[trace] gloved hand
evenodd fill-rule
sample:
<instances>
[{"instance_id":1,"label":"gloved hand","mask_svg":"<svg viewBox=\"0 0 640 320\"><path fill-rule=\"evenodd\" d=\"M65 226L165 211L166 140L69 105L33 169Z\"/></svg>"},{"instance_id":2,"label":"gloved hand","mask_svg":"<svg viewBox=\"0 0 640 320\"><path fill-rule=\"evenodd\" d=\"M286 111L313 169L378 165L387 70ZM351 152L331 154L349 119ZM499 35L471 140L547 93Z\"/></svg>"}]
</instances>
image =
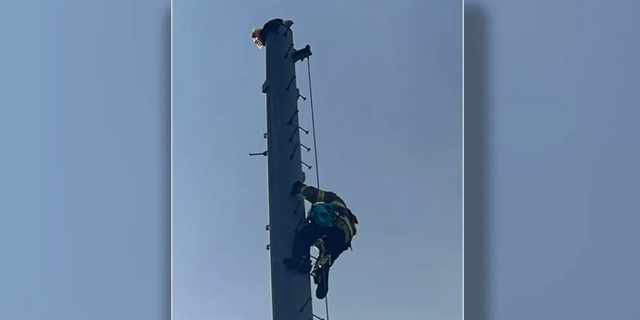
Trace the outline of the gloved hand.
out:
<instances>
[{"instance_id":1,"label":"gloved hand","mask_svg":"<svg viewBox=\"0 0 640 320\"><path fill-rule=\"evenodd\" d=\"M292 186L291 193L291 195L297 195L305 185L301 182L300 181L296 181Z\"/></svg>"}]
</instances>

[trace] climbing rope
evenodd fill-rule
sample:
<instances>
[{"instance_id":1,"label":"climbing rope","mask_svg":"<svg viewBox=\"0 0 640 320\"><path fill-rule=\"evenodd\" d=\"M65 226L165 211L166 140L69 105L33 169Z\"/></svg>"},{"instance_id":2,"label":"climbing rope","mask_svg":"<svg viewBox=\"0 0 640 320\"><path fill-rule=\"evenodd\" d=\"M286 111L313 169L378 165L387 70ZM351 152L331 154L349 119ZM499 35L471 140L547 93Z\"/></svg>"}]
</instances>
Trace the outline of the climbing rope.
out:
<instances>
[{"instance_id":1,"label":"climbing rope","mask_svg":"<svg viewBox=\"0 0 640 320\"><path fill-rule=\"evenodd\" d=\"M316 176L316 182L317 188L320 188L319 172L318 159L318 153L315 122L314 108L312 88L311 74L310 61L310 57L307 57L308 84L309 93L310 107L312 123L313 141L314 157ZM329 313L328 292L325 298L325 313L326 317L325 320L329 320ZM325 281L324 285L326 286L329 284Z\"/></svg>"},{"instance_id":2,"label":"climbing rope","mask_svg":"<svg viewBox=\"0 0 640 320\"><path fill-rule=\"evenodd\" d=\"M312 124L313 139L314 155L315 161L316 181L317 187L320 188L319 174L318 161L318 154L315 124L314 108L313 99L311 80L310 57L307 57L308 81L309 93L310 105Z\"/></svg>"}]
</instances>

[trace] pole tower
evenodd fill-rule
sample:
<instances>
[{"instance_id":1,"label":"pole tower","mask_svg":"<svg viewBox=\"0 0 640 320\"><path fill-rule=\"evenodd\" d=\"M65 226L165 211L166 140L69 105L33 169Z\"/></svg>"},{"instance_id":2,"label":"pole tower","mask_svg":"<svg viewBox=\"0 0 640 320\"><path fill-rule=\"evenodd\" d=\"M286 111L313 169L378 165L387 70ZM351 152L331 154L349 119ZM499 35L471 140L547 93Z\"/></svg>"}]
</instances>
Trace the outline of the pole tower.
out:
<instances>
[{"instance_id":1,"label":"pole tower","mask_svg":"<svg viewBox=\"0 0 640 320\"><path fill-rule=\"evenodd\" d=\"M291 187L295 181L304 181L304 173L302 169L300 131L305 130L299 127L297 101L301 97L296 84L296 76L295 63L309 57L311 53L309 45L299 50L294 49L291 20L273 19L265 24L262 29L254 29L253 35L254 41L259 48L264 47L266 52L266 78L261 91L266 95L267 143L267 151L259 155L267 155L269 219L268 227L270 257L272 320L313 320L310 276L287 270L282 261L291 255L293 237L305 214L304 200L299 197L291 195Z\"/></svg>"}]
</instances>

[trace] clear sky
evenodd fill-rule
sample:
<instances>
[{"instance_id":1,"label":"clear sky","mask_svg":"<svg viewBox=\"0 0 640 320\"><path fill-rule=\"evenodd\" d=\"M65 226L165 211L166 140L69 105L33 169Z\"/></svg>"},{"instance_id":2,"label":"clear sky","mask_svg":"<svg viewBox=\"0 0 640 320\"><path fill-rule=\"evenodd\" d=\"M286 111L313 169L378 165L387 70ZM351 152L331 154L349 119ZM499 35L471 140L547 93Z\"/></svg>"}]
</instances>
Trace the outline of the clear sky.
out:
<instances>
[{"instance_id":1,"label":"clear sky","mask_svg":"<svg viewBox=\"0 0 640 320\"><path fill-rule=\"evenodd\" d=\"M294 20L294 40L298 48L310 43L314 53L311 60L322 187L341 194L360 219L359 233L354 242L354 251L345 253L333 268L329 297L332 319L388 319L400 316L409 319L459 320L462 313L462 199L462 93L462 5L460 1L372 2L294 5L291 1L239 2L174 1L174 314L176 320L235 319L268 319L271 315L266 225L267 220L266 158L248 156L249 152L264 152L265 104L260 88L265 78L265 55L251 43L250 30L276 17ZM298 85L303 95L308 95L306 65L298 65ZM299 103L301 124L310 130L309 101ZM316 303L315 312L324 318L323 304ZM313 163L312 153L304 153L303 160ZM302 137L305 145L312 145L311 135ZM307 173L309 183L314 183L313 172Z\"/></svg>"},{"instance_id":2,"label":"clear sky","mask_svg":"<svg viewBox=\"0 0 640 320\"><path fill-rule=\"evenodd\" d=\"M0 17L0 36L3 40L0 64L0 319L22 320L49 319L84 320L158 320L167 314L169 303L170 260L168 235L170 230L169 185L170 46L169 28L170 6L164 1L65 1L4 1Z\"/></svg>"},{"instance_id":3,"label":"clear sky","mask_svg":"<svg viewBox=\"0 0 640 320\"><path fill-rule=\"evenodd\" d=\"M492 320L587 319L640 319L637 303L640 299L640 249L640 218L637 199L640 194L640 138L638 89L640 85L640 40L637 36L640 2L631 0L605 1L546 0L542 1L473 1L466 1L465 9L473 19L466 19L465 56L483 65L465 63L465 69L476 74L465 79L466 84L484 87L484 104L476 101L477 96L465 96L465 109L483 107L486 121L476 117L465 117L465 134L476 132L469 129L484 121L487 177L483 193L487 199L486 217L490 241L485 243L490 266L484 275L490 285L485 292L470 291L464 302L486 301L490 306ZM465 170L465 186L478 176L473 162L478 158L464 151L472 170ZM465 217L481 213L473 203L465 203ZM465 223L465 241L471 231L480 227ZM465 258L465 269L474 270L473 261ZM477 139L465 137L465 145L475 143ZM477 246L465 246L465 252L476 250ZM476 49L479 41L486 51ZM478 76L478 68L486 71ZM465 190L465 196L475 196Z\"/></svg>"},{"instance_id":4,"label":"clear sky","mask_svg":"<svg viewBox=\"0 0 640 320\"><path fill-rule=\"evenodd\" d=\"M0 247L0 319L17 320L169 320L169 0L34 0L4 1L0 16ZM485 194L490 203L485 211L466 204L467 220L484 211L487 227L466 223L465 240L482 227L492 235L483 248L467 246L465 262L476 278L465 277L466 302L490 304L490 318L467 308L468 320L640 319L637 303L640 296L640 220L637 197L640 192L640 134L638 101L640 41L638 37L640 2L633 0L599 1L555 0L528 1L468 0L465 8L476 12L475 23L465 22L471 33L465 53L472 58L484 55L472 45L475 39L487 49L481 62L464 65L470 69L481 67L485 72L466 81L483 86L487 153ZM456 306L442 304L447 289L439 286L433 270L450 248L426 241L421 248L407 243L406 268L433 268L417 274L419 295L401 301L399 308L374 296L363 274L372 267L372 242L418 233L430 236L448 230L444 224L389 222L390 231L371 233L383 216L367 213L368 201L392 186L372 183L379 178L365 173L366 166L387 168L384 156L362 132L339 135L361 161L348 167L327 153L342 127L326 121L374 121L377 115L366 108L379 100L397 109L403 106L374 95L408 79L379 77L366 88L364 67L352 62L353 74L331 67L343 52L332 48L335 42L316 26L338 29L334 17L347 14L353 21L338 33L353 50L371 45L355 34L367 26L369 12L400 29L446 30L458 26L440 23L446 12L425 1L417 7L369 3L356 11L344 4L263 8L259 15L247 5L195 0L188 18L183 21L189 49L181 54L217 57L223 62L207 68L196 59L182 61L201 78L177 90L192 90L193 106L209 99L208 120L190 121L187 129L212 132L210 140L184 139L207 146L184 148L208 154L175 161L203 167L175 184L196 186L180 198L200 215L175 226L191 233L175 244L195 248L184 252L183 279L192 293L176 302L177 312L209 313L207 319L269 319L266 237L265 159L244 157L248 151L263 151L264 101L259 92L263 79L264 55L249 42L249 29L277 16L294 19L297 43L314 45L313 61L317 109L324 184L344 194L363 220L355 251L344 255L332 278L352 279L330 292L333 315L371 311L369 300L382 306L376 311L402 314L421 297L419 311L410 311L408 319L429 319L421 313L448 308L457 320ZM425 58L412 64L411 77L457 74L439 70L443 56L453 60L458 51L432 51L434 44L411 42L415 49L430 45L426 54L401 47L369 46L369 55L391 50ZM416 194L434 196L420 205L455 207L455 198L434 195L456 183L415 165L410 173L427 175L440 186L427 193L405 187L402 206L415 206ZM454 165L450 151L432 141L406 147L402 138L394 148L423 154L404 161ZM429 139L437 125L455 121L430 105L428 123L406 127ZM232 127L214 114L215 98L226 96L226 112L245 119L241 126ZM215 191L231 194L215 177L245 197L234 206L216 200ZM387 75L403 61L398 53L367 72ZM230 281L231 262L216 258L240 256L251 263L237 268L244 281ZM404 286L402 269L394 265L380 279ZM435 94L452 87L436 82L406 91ZM225 159L216 148L225 134L239 142L230 145ZM474 180L474 156L467 153L466 187ZM465 132L471 136L480 118L469 116L465 122ZM472 255L484 256L491 268L479 271ZM487 280L486 292L470 290L480 276ZM339 109L357 116L333 119L328 111ZM352 101L331 101L343 86ZM447 210L422 210L431 222ZM233 234L217 221L240 221ZM220 71L238 94L222 90ZM334 302L340 294L354 297L350 305ZM228 166L228 173L214 165L237 161L243 166ZM215 243L236 240L235 252ZM438 239L459 239L454 228ZM444 36L435 43L443 49L452 37ZM379 170L388 180L405 177ZM416 213L406 209L396 214L403 219ZM467 108L479 103L466 96ZM233 43L214 41L217 34ZM396 290L395 296L402 297L410 291ZM411 171L401 165L388 170ZM372 56L349 57L366 61ZM242 294L246 299L226 301ZM233 74L244 67L246 75ZM401 19L409 10L413 18ZM309 119L303 105L302 119ZM247 178L238 182L232 174Z\"/></svg>"}]
</instances>

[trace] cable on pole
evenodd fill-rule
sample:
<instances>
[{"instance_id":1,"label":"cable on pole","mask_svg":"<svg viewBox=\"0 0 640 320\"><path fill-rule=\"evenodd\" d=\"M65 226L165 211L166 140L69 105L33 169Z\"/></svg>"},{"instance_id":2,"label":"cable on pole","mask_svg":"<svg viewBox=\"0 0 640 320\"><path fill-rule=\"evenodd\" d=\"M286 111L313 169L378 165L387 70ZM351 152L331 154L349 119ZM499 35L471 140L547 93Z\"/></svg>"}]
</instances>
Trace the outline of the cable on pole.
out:
<instances>
[{"instance_id":1,"label":"cable on pole","mask_svg":"<svg viewBox=\"0 0 640 320\"><path fill-rule=\"evenodd\" d=\"M320 188L319 172L318 159L318 153L316 131L315 120L313 98L312 87L311 74L310 61L310 57L307 57L308 84L310 105L312 123L313 141L314 157L316 176L316 182L317 188ZM328 293L325 297L325 312L326 316L325 320L329 320L329 312Z\"/></svg>"}]
</instances>

